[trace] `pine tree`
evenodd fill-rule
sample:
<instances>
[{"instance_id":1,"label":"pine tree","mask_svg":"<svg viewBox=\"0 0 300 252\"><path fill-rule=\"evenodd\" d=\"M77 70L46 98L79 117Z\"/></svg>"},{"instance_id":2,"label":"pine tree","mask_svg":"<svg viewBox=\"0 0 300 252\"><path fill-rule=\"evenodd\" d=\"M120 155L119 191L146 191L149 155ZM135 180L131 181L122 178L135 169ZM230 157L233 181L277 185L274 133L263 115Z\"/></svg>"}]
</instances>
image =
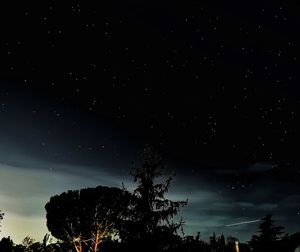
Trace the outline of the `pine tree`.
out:
<instances>
[{"instance_id":1,"label":"pine tree","mask_svg":"<svg viewBox=\"0 0 300 252\"><path fill-rule=\"evenodd\" d=\"M160 238L158 239L162 240L164 236L168 240L182 225L182 220L178 223L173 223L173 217L177 215L179 209L187 204L187 201L173 201L165 198L165 194L168 192L170 184L173 179L173 176L169 176L165 181L161 183L158 181L164 174L164 168L161 157L148 146L144 147L143 157L144 162L141 167L133 169L131 173L135 182L139 183L134 192L137 197L137 203L134 209L135 221L135 225L137 237L135 237L141 241L147 241Z\"/></svg>"},{"instance_id":2,"label":"pine tree","mask_svg":"<svg viewBox=\"0 0 300 252\"><path fill-rule=\"evenodd\" d=\"M272 219L272 215L269 214L263 218L261 223L259 226L258 231L258 235L253 235L251 240L248 244L256 251L276 251L277 245L279 241L283 238L283 229L285 229L281 226L278 226L274 224L274 220Z\"/></svg>"}]
</instances>

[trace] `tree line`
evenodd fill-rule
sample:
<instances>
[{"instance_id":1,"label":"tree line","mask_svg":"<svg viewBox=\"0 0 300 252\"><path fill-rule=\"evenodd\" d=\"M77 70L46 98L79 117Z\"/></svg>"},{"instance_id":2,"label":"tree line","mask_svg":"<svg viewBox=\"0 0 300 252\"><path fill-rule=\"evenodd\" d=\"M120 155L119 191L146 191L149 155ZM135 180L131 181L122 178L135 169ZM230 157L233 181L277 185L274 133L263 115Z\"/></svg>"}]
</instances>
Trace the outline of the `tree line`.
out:
<instances>
[{"instance_id":1,"label":"tree line","mask_svg":"<svg viewBox=\"0 0 300 252\"><path fill-rule=\"evenodd\" d=\"M131 174L138 187L131 193L124 186L121 188L101 186L93 188L86 188L79 190L71 190L51 197L45 206L46 212L47 226L52 237L56 238L56 243L51 239L49 234L46 234L42 242L37 242L32 238L26 237L21 244L14 244L10 237L4 237L0 242L0 252L29 252L33 251L48 252L96 252L100 251L107 252L140 251L177 252L181 251L192 252L243 252L254 251L259 252L274 251L295 252L300 243L300 233L289 235L283 233L283 227L275 224L271 215L264 216L259 226L257 234L253 235L250 241L246 243L239 243L238 238L212 235L208 242L202 239L200 233L195 236L186 236L183 231L183 220L174 221L174 217L178 214L179 210L187 204L187 200L179 201L173 201L165 198L174 176L169 176L164 181L164 168L161 157L149 147L145 147L143 154L143 164L139 167L132 169ZM0 210L0 223L4 215Z\"/></svg>"}]
</instances>

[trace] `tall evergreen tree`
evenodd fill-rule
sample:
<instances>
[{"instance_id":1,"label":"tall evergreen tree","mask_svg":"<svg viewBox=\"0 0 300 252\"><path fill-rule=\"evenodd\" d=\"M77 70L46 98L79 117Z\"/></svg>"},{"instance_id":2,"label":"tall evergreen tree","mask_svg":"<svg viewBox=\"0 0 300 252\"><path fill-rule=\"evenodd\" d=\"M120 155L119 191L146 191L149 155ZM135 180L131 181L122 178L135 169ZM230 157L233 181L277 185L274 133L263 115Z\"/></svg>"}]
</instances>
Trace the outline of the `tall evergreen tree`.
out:
<instances>
[{"instance_id":1,"label":"tall evergreen tree","mask_svg":"<svg viewBox=\"0 0 300 252\"><path fill-rule=\"evenodd\" d=\"M283 238L283 229L285 229L281 226L278 226L274 224L274 220L272 219L272 215L269 214L263 218L262 217L262 221L259 226L257 235L253 235L251 240L249 244L255 252L256 251L277 251L279 241Z\"/></svg>"},{"instance_id":2,"label":"tall evergreen tree","mask_svg":"<svg viewBox=\"0 0 300 252\"><path fill-rule=\"evenodd\" d=\"M176 234L177 229L183 225L182 220L178 223L173 223L173 217L177 215L179 209L187 204L187 201L173 201L166 198L165 196L169 189L170 184L174 177L172 176L167 177L165 181L161 181L164 174L164 168L161 157L148 146L145 146L143 154L143 164L139 167L132 170L131 174L137 184L137 187L134 192L137 198L136 204L133 210L134 216L134 225L135 231L132 232L136 234L135 239L143 242L155 239L157 245L159 240L170 240L174 234Z\"/></svg>"}]
</instances>

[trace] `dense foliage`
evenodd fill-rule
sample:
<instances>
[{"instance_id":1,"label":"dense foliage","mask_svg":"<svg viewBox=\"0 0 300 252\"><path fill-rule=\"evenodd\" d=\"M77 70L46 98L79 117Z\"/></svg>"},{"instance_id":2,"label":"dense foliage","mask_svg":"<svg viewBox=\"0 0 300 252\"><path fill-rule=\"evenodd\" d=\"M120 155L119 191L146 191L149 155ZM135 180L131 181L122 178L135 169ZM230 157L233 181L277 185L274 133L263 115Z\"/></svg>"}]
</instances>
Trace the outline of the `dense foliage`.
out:
<instances>
[{"instance_id":1,"label":"dense foliage","mask_svg":"<svg viewBox=\"0 0 300 252\"><path fill-rule=\"evenodd\" d=\"M165 242L171 239L176 239L176 231L182 224L182 222L176 223L173 222L173 217L177 215L179 209L187 204L187 201L173 201L166 198L166 193L168 192L170 184L173 178L172 176L165 177L165 181L157 181L164 176L164 168L160 157L148 147L145 147L143 154L143 164L139 167L132 170L131 174L134 180L137 184L137 188L134 190L135 200L133 207L131 210L131 218L120 235L123 240L132 245L129 250L139 250L146 246L150 250L155 250L164 249L170 247L170 244Z\"/></svg>"},{"instance_id":2,"label":"dense foliage","mask_svg":"<svg viewBox=\"0 0 300 252\"><path fill-rule=\"evenodd\" d=\"M103 239L114 234L117 234L117 228L120 221L126 217L131 200L131 194L123 189L100 186L94 188L85 188L85 189L69 191L52 197L45 207L47 212L47 226L52 235L56 238L69 244L73 244L78 251L83 251L83 247L92 248L97 252L97 247Z\"/></svg>"}]
</instances>

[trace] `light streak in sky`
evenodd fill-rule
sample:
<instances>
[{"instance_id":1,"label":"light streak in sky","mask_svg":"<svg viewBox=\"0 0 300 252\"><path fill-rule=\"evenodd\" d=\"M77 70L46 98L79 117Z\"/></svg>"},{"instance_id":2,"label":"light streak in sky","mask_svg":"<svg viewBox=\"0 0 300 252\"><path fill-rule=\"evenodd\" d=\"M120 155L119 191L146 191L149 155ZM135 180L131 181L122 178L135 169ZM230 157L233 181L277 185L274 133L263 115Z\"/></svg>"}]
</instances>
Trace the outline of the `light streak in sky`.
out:
<instances>
[{"instance_id":1,"label":"light streak in sky","mask_svg":"<svg viewBox=\"0 0 300 252\"><path fill-rule=\"evenodd\" d=\"M253 223L261 221L260 219L256 219L258 220L247 221L236 223L226 225L226 227L228 227L240 225L246 224Z\"/></svg>"}]
</instances>

